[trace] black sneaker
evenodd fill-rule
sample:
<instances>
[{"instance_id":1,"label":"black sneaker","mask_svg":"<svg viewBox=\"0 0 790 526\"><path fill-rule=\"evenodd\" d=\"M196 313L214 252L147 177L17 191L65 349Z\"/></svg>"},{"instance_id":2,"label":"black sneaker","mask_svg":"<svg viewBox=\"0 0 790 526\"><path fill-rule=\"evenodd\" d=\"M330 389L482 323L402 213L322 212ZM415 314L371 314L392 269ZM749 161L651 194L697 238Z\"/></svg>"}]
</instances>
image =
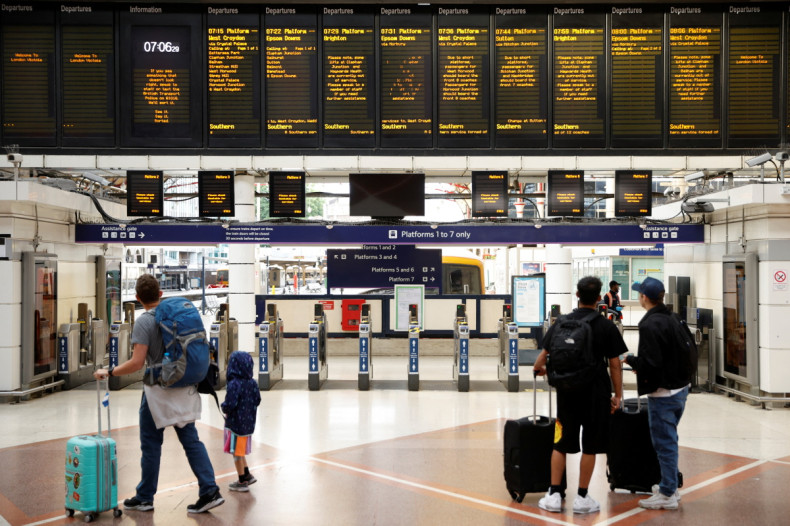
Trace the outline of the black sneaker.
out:
<instances>
[{"instance_id":1,"label":"black sneaker","mask_svg":"<svg viewBox=\"0 0 790 526\"><path fill-rule=\"evenodd\" d=\"M151 511L154 509L153 502L147 501L142 501L137 498L138 497L135 497L124 500L124 508L127 510L147 511Z\"/></svg>"},{"instance_id":2,"label":"black sneaker","mask_svg":"<svg viewBox=\"0 0 790 526\"><path fill-rule=\"evenodd\" d=\"M258 481L257 480L252 474L248 474L241 477L240 476L240 480L244 481L249 485L254 483Z\"/></svg>"},{"instance_id":3,"label":"black sneaker","mask_svg":"<svg viewBox=\"0 0 790 526\"><path fill-rule=\"evenodd\" d=\"M224 503L225 501L217 489L212 495L201 496L195 504L186 506L189 513L202 513L207 511Z\"/></svg>"}]
</instances>

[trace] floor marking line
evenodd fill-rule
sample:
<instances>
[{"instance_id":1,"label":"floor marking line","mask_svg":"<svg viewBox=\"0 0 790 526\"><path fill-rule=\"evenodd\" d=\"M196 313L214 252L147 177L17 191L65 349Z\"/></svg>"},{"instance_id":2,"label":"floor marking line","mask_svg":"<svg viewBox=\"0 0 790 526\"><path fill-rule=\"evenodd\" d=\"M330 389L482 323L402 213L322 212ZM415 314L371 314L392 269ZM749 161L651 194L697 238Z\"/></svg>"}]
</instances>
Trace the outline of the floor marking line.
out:
<instances>
[{"instance_id":1,"label":"floor marking line","mask_svg":"<svg viewBox=\"0 0 790 526\"><path fill-rule=\"evenodd\" d=\"M508 513L512 513L558 525L567 526L575 526L575 523L568 522L526 511L518 508L510 507L457 493L423 484L402 479L388 475L386 475L328 460L312 457L314 461L350 471L361 473L376 478L387 480L405 486L409 486L429 492L436 493L456 499L468 501L484 507L494 508Z\"/></svg>"}]
</instances>

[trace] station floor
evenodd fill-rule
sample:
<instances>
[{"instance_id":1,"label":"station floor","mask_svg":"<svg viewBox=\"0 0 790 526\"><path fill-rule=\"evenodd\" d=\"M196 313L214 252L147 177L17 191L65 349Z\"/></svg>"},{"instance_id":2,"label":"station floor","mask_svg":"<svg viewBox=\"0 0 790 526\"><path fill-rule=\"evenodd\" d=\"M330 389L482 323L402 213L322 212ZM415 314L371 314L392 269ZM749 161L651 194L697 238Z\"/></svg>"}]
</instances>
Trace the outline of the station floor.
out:
<instances>
[{"instance_id":1,"label":"station floor","mask_svg":"<svg viewBox=\"0 0 790 526\"><path fill-rule=\"evenodd\" d=\"M98 524L169 525L510 525L519 524L642 525L788 525L790 514L790 408L765 409L719 394L691 394L680 428L680 465L686 479L679 511L649 511L638 508L639 495L609 491L604 455L598 458L589 493L601 503L601 511L590 515L573 515L571 507L577 486L578 456L570 456L568 503L563 513L547 513L536 506L541 494L529 494L521 505L510 500L503 479L503 428L505 420L533 413L532 375L522 370L521 391L510 394L496 379L496 358L472 358L470 392L460 394L451 378L451 357L422 358L420 391L407 391L405 357L374 357L372 390L358 391L354 357L330 358L329 378L319 391L307 390L307 356L284 359L285 379L263 394L249 464L258 481L247 493L230 492L227 485L236 478L231 456L222 453L222 419L214 403L205 397L199 432L208 449L226 504L200 515L187 514L186 506L197 499L197 486L174 432L166 431L159 490L153 512L126 511L116 520L109 511L98 516ZM64 514L64 451L68 437L97 431L95 383L71 391L55 393L18 403L0 405L0 525L56 525L83 522L80 513L69 519ZM112 436L117 440L119 464L119 500L132 496L139 477L139 449L137 415L141 391L136 385L111 393ZM538 413L548 412L548 392L538 390Z\"/></svg>"}]
</instances>

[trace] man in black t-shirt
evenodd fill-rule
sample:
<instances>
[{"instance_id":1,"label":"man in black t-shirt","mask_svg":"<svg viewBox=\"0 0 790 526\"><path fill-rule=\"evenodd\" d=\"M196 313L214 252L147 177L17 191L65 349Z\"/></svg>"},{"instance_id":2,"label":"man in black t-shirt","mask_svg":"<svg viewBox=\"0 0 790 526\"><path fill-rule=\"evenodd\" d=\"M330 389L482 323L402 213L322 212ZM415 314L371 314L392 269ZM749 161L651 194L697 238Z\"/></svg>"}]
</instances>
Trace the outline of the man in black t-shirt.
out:
<instances>
[{"instance_id":1,"label":"man in black t-shirt","mask_svg":"<svg viewBox=\"0 0 790 526\"><path fill-rule=\"evenodd\" d=\"M622 396L622 371L619 356L628 352L627 348L619 331L613 323L602 316L594 316L591 322L593 352L600 365L591 381L582 388L571 390L557 390L557 417L554 447L551 464L551 486L546 494L539 502L539 507L548 511L561 512L564 495L561 488L567 454L582 452L580 466L579 487L573 508L574 513L592 513L600 510L600 504L587 493L594 468L597 454L606 452L608 441L609 415L619 407ZM578 308L566 316L571 319L581 320L595 311L601 299L602 282L596 277L584 277L577 284ZM549 328L543 339L545 347L534 364L534 373L545 376L547 359L551 352L552 333L557 324ZM609 365L609 375L605 366ZM580 445L580 430L582 436Z\"/></svg>"},{"instance_id":2,"label":"man in black t-shirt","mask_svg":"<svg viewBox=\"0 0 790 526\"><path fill-rule=\"evenodd\" d=\"M609 284L609 291L603 296L603 302L607 307L608 313L614 315L614 319L622 319L622 311L617 307L621 307L619 292L621 284L613 280Z\"/></svg>"}]
</instances>

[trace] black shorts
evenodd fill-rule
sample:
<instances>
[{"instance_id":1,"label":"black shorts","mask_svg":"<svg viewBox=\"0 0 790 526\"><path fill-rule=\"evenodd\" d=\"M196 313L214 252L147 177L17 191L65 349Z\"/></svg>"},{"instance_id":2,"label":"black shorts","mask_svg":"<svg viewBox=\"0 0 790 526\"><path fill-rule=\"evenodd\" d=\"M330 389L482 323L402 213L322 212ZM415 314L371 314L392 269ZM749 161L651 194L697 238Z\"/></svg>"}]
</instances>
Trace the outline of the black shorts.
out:
<instances>
[{"instance_id":1,"label":"black shorts","mask_svg":"<svg viewBox=\"0 0 790 526\"><path fill-rule=\"evenodd\" d=\"M557 391L557 424L555 430L554 449L567 454L577 453L581 451L586 454L607 453L610 410L610 394L607 390L596 389L593 393L589 390L573 391ZM581 450L580 447L580 430L581 432Z\"/></svg>"}]
</instances>

